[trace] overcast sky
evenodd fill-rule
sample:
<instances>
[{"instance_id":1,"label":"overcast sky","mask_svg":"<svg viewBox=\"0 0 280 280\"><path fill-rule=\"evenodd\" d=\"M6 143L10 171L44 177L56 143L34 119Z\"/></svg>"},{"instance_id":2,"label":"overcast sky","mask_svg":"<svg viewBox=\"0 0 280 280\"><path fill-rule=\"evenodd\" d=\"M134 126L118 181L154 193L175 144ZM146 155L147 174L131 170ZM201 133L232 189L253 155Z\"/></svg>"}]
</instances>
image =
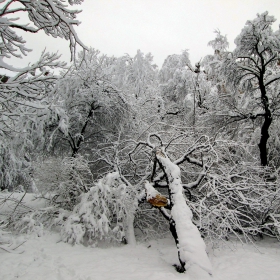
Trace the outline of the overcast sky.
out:
<instances>
[{"instance_id":1,"label":"overcast sky","mask_svg":"<svg viewBox=\"0 0 280 280\"><path fill-rule=\"evenodd\" d=\"M234 48L234 40L244 26L246 21L254 19L258 13L268 12L276 17L277 21L273 28L277 29L280 22L280 0L85 0L83 4L74 8L83 9L78 18L82 23L76 29L81 40L88 46L98 49L103 53L109 55L120 56L126 53L134 57L138 49L145 53L151 52L154 57L154 62L160 67L168 55L178 54L183 50L188 49L192 63L199 61L205 55L214 52L206 44L215 37L214 30L219 29L223 34L227 34L230 44L230 49ZM35 50L24 61L14 62L17 66L37 58L45 47L50 51L59 51L62 55L63 60L69 61L70 56L68 47L69 43L60 39L52 39L43 33L38 35L30 34L23 34L29 48Z\"/></svg>"}]
</instances>

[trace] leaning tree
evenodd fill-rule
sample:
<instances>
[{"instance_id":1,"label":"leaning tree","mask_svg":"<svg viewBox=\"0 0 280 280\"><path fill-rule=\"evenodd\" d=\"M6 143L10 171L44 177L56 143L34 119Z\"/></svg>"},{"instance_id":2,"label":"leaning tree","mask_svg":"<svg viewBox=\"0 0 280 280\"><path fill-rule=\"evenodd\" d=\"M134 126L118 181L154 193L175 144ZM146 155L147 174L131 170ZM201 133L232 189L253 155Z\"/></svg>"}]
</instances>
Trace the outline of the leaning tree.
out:
<instances>
[{"instance_id":1,"label":"leaning tree","mask_svg":"<svg viewBox=\"0 0 280 280\"><path fill-rule=\"evenodd\" d=\"M137 162L133 157L139 153L138 149L142 149L145 147L151 150L152 156L152 165L150 169L151 173L146 173L146 180L144 185L146 192L146 198L149 203L160 210L161 214L169 221L169 228L175 241L178 251L178 255L181 266L177 268L181 271L186 271L191 264L196 264L206 271L210 274L212 273L212 268L206 252L206 247L204 242L197 227L192 220L193 217L192 212L186 200L184 188L188 189L192 185L198 185L204 177L206 171L209 167L209 163L206 158L199 160L193 157L194 151L204 153L209 152L212 148L207 137L201 137L194 146L190 147L176 160L171 160L166 150L171 143L164 143L158 133L150 133L146 141L139 141L133 150L129 154L132 161ZM200 166L204 169L198 177L197 180L190 185L183 185L181 177L182 177L179 165L185 162L189 162ZM157 190L158 187L166 187L168 190L168 199ZM182 134L172 140L180 138Z\"/></svg>"}]
</instances>

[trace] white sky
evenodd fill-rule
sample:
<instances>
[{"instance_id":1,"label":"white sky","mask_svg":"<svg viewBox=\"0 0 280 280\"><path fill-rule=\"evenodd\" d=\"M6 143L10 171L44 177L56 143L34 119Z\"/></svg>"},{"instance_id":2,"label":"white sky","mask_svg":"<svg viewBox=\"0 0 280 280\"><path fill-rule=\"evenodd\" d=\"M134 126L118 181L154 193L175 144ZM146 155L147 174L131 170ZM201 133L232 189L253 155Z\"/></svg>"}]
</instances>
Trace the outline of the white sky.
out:
<instances>
[{"instance_id":1,"label":"white sky","mask_svg":"<svg viewBox=\"0 0 280 280\"><path fill-rule=\"evenodd\" d=\"M262 13L267 10L270 15L274 15L277 21L274 27L276 29L280 21L280 0L87 0L80 6L73 6L84 11L79 14L78 19L82 22L76 30L81 40L88 46L98 49L103 53L109 55L120 56L126 53L134 57L138 49L145 53L151 52L154 57L154 61L160 68L167 55L178 54L184 49L188 49L192 63L199 61L201 57L214 51L206 44L215 37L214 30L219 29L223 34L227 34L230 44L230 49L234 48L234 40L244 26L246 21L254 19L257 13ZM23 61L8 62L17 66L25 66L26 62L38 58L45 46L50 51L58 51L63 54L62 59L69 62L70 56L68 47L69 43L60 39L53 39L42 33L37 35L22 33L27 42L27 46L35 51Z\"/></svg>"}]
</instances>

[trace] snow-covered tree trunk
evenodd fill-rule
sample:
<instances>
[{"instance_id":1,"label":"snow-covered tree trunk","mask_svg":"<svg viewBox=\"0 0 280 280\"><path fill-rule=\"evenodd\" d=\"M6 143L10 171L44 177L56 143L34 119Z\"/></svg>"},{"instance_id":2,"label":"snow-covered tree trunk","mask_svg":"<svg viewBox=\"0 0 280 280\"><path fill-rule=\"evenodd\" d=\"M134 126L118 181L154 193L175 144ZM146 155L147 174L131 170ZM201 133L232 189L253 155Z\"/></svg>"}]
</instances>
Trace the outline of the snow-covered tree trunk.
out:
<instances>
[{"instance_id":1,"label":"snow-covered tree trunk","mask_svg":"<svg viewBox=\"0 0 280 280\"><path fill-rule=\"evenodd\" d=\"M126 180L124 176L123 176L119 173L120 178L122 182L126 184L128 190L127 195L127 199L130 203L127 203L125 209L126 213L125 224L125 236L127 244L134 246L136 245L136 240L134 226L134 222L136 213L139 208L139 201L143 199L145 197L145 193L144 190L141 192L136 191L136 190L135 186L132 186L129 181Z\"/></svg>"},{"instance_id":2,"label":"snow-covered tree trunk","mask_svg":"<svg viewBox=\"0 0 280 280\"><path fill-rule=\"evenodd\" d=\"M167 178L169 189L171 211L169 220L170 222L170 229L177 245L179 259L183 269L185 270L192 264L196 264L206 271L210 274L212 273L212 267L206 252L206 246L201 236L199 231L192 221L192 213L186 202L186 200L183 194L183 189L181 179L181 174L179 166L170 161L163 147L156 150L156 157Z\"/></svg>"},{"instance_id":3,"label":"snow-covered tree trunk","mask_svg":"<svg viewBox=\"0 0 280 280\"><path fill-rule=\"evenodd\" d=\"M127 243L128 244L134 246L136 245L136 241L134 229L134 228L135 210L133 209L127 214L126 221L126 225L125 236Z\"/></svg>"},{"instance_id":4,"label":"snow-covered tree trunk","mask_svg":"<svg viewBox=\"0 0 280 280\"><path fill-rule=\"evenodd\" d=\"M32 178L31 181L31 192L36 194L40 192L39 191L36 185L34 178Z\"/></svg>"}]
</instances>

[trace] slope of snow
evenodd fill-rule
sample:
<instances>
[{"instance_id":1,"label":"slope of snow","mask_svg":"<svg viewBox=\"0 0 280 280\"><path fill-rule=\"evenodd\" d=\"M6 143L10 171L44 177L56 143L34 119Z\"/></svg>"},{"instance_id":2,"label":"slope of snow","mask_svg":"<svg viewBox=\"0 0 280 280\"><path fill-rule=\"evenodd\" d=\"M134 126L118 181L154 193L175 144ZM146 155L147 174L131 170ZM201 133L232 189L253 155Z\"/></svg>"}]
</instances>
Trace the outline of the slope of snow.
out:
<instances>
[{"instance_id":1,"label":"slope of snow","mask_svg":"<svg viewBox=\"0 0 280 280\"><path fill-rule=\"evenodd\" d=\"M135 247L125 245L118 247L90 248L79 245L71 246L60 241L60 236L56 233L46 233L43 237L29 236L22 236L19 238L28 238L26 243L20 248L26 250L21 254L12 254L0 250L0 280L7 280L14 279L63 280L143 280L147 279L152 280L202 279L225 280L232 280L236 279L241 280L280 280L280 244L275 240L268 239L258 242L259 252L251 245L242 245L238 243L235 244L236 251L233 251L227 247L221 247L218 249L210 250L209 256L213 265L213 277L211 277L205 272L200 269L197 269L195 265L191 266L185 274L181 274L175 271L173 264L178 264L178 260L176 247L172 238L168 238L150 242L146 244L139 244Z\"/></svg>"}]
</instances>

